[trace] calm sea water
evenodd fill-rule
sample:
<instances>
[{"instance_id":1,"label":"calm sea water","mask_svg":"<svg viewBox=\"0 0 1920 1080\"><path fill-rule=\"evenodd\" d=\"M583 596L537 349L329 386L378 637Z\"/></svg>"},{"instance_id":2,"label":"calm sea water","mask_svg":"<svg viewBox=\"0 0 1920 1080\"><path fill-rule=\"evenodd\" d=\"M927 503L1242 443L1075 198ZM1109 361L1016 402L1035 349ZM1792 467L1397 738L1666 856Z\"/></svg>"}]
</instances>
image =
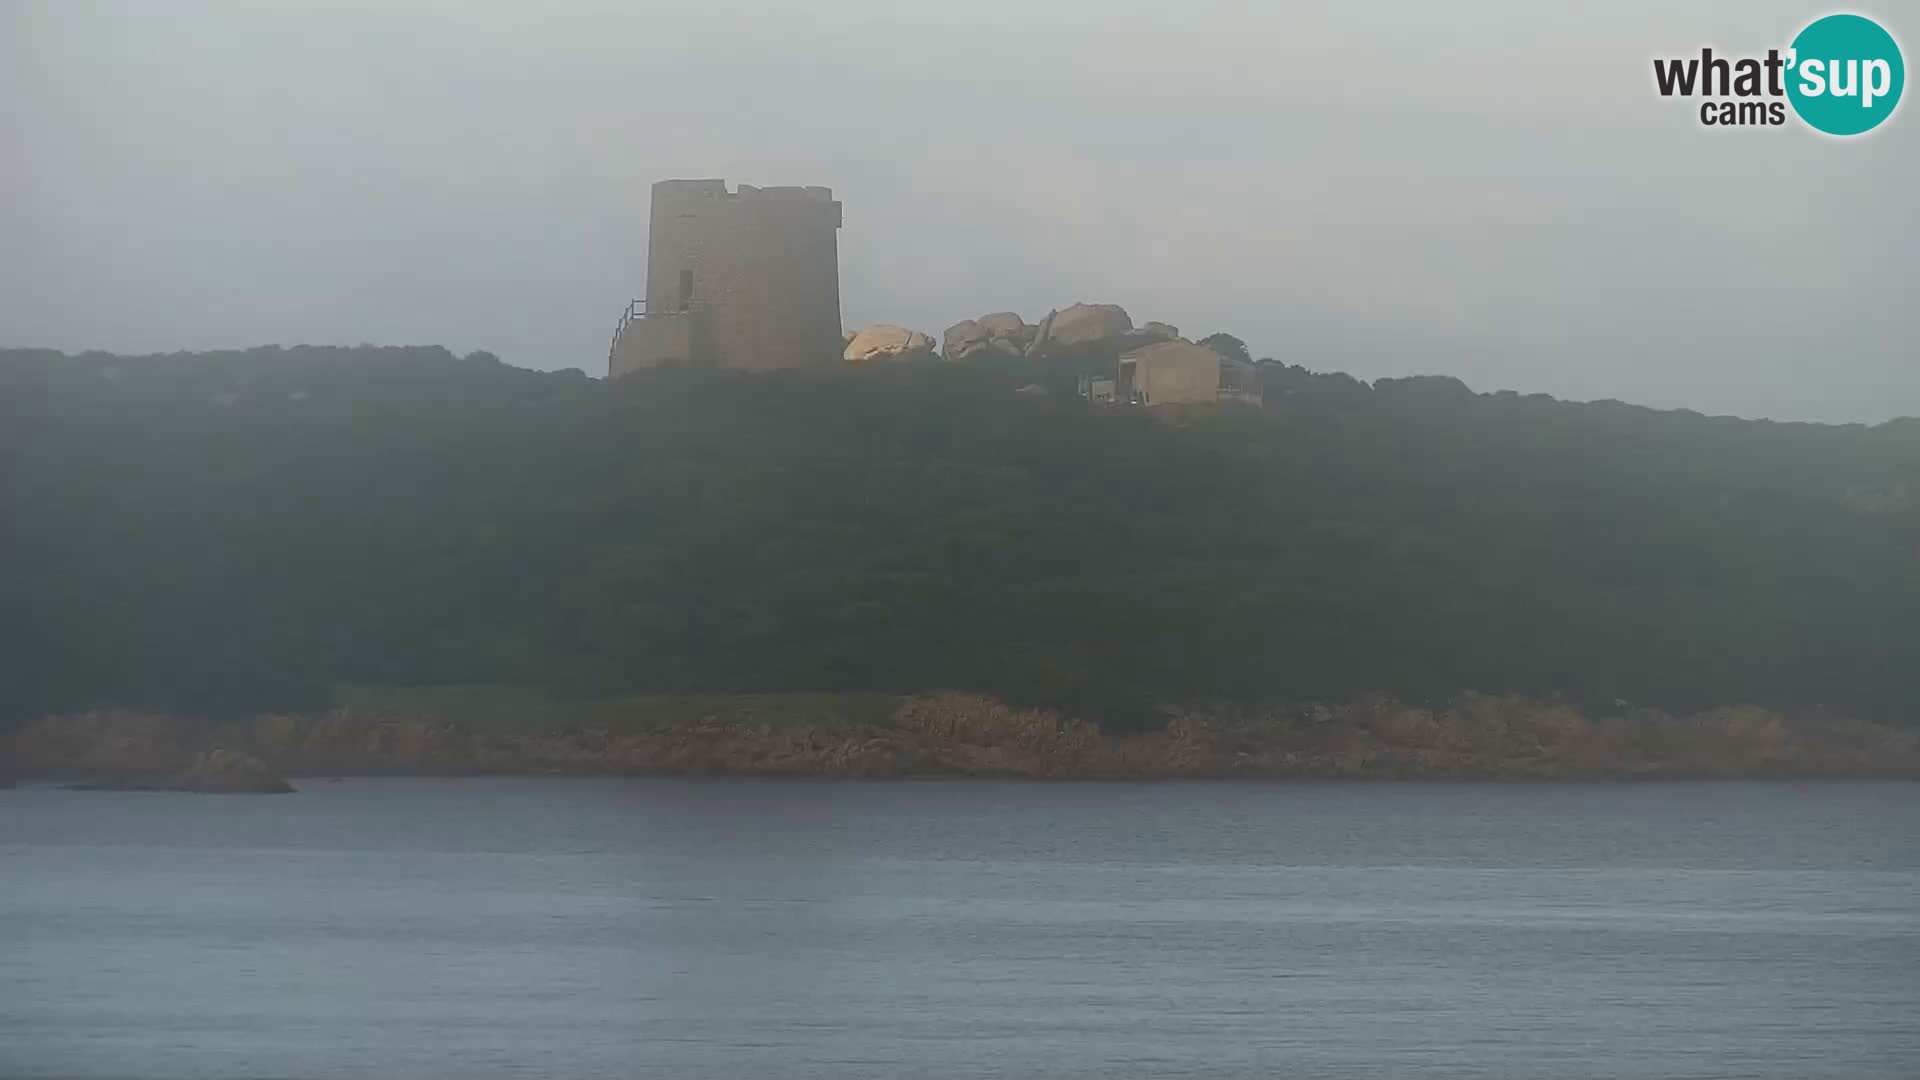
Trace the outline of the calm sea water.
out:
<instances>
[{"instance_id":1,"label":"calm sea water","mask_svg":"<svg viewBox=\"0 0 1920 1080\"><path fill-rule=\"evenodd\" d=\"M273 798L0 790L0 1074L97 1077L1138 1077L1143 1076L1852 1077L1920 1075L1920 784L1358 785L407 779L304 783L298 795Z\"/></svg>"}]
</instances>

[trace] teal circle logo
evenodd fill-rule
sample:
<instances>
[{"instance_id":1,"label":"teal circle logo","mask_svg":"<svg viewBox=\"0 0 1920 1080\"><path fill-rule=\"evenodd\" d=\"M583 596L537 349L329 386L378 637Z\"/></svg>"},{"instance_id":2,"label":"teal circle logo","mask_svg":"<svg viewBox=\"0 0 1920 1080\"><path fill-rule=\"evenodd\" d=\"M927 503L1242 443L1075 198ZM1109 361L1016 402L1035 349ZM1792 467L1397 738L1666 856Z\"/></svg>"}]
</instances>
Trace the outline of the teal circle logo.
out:
<instances>
[{"instance_id":1,"label":"teal circle logo","mask_svg":"<svg viewBox=\"0 0 1920 1080\"><path fill-rule=\"evenodd\" d=\"M1834 14L1818 19L1803 29L1793 41L1787 95L1799 118L1817 130L1838 137L1865 133L1882 123L1897 107L1904 85L1904 63L1896 41L1880 24L1856 14Z\"/></svg>"}]
</instances>

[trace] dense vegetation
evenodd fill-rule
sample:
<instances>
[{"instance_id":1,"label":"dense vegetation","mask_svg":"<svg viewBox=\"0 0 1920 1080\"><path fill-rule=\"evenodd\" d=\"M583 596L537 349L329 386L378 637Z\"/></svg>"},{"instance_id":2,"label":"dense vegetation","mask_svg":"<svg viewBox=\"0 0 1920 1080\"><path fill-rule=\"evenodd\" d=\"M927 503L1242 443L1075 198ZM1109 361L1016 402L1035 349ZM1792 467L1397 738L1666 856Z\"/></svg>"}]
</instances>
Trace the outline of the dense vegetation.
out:
<instances>
[{"instance_id":1,"label":"dense vegetation","mask_svg":"<svg viewBox=\"0 0 1920 1080\"><path fill-rule=\"evenodd\" d=\"M1126 723L1163 701L1337 699L1366 688L1437 698L1468 687L1611 707L1616 699L1680 709L1744 700L1905 720L1920 693L1920 421L1853 427L1776 424L1503 394L1477 396L1452 379L1362 381L1267 365L1267 409L1090 410L1071 393L1077 358L758 375L668 370L610 383L429 349L272 349L138 358L0 351L0 715L114 703L208 713L318 705L336 684L516 683L563 695L674 691L974 689Z\"/></svg>"}]
</instances>

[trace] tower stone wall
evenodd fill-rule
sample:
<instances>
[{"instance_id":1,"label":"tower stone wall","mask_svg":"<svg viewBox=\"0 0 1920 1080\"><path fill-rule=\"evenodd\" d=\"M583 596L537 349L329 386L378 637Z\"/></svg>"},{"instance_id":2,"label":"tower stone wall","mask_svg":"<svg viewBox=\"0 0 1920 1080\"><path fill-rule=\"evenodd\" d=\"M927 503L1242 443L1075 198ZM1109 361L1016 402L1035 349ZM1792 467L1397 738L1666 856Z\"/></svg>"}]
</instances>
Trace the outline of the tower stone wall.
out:
<instances>
[{"instance_id":1,"label":"tower stone wall","mask_svg":"<svg viewBox=\"0 0 1920 1080\"><path fill-rule=\"evenodd\" d=\"M723 179L664 180L653 185L647 265L646 316L616 341L610 363L613 373L673 362L756 370L829 365L838 359L842 345L836 233L841 223L841 207L827 187L740 187L729 193ZM685 329L658 336L637 324L666 318L685 323ZM655 340L675 342L673 349L655 348Z\"/></svg>"}]
</instances>

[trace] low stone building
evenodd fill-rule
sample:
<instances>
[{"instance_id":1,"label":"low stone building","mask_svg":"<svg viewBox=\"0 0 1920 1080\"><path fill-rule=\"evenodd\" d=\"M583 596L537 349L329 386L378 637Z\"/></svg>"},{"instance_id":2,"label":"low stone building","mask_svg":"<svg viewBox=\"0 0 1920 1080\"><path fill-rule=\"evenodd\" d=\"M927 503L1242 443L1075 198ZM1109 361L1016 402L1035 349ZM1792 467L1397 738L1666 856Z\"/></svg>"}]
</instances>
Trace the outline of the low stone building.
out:
<instances>
[{"instance_id":1,"label":"low stone building","mask_svg":"<svg viewBox=\"0 0 1920 1080\"><path fill-rule=\"evenodd\" d=\"M1211 403L1220 400L1221 380L1221 361L1219 356L1207 347L1182 340L1156 342L1121 354L1118 359L1116 394L1119 400L1148 406Z\"/></svg>"}]
</instances>

